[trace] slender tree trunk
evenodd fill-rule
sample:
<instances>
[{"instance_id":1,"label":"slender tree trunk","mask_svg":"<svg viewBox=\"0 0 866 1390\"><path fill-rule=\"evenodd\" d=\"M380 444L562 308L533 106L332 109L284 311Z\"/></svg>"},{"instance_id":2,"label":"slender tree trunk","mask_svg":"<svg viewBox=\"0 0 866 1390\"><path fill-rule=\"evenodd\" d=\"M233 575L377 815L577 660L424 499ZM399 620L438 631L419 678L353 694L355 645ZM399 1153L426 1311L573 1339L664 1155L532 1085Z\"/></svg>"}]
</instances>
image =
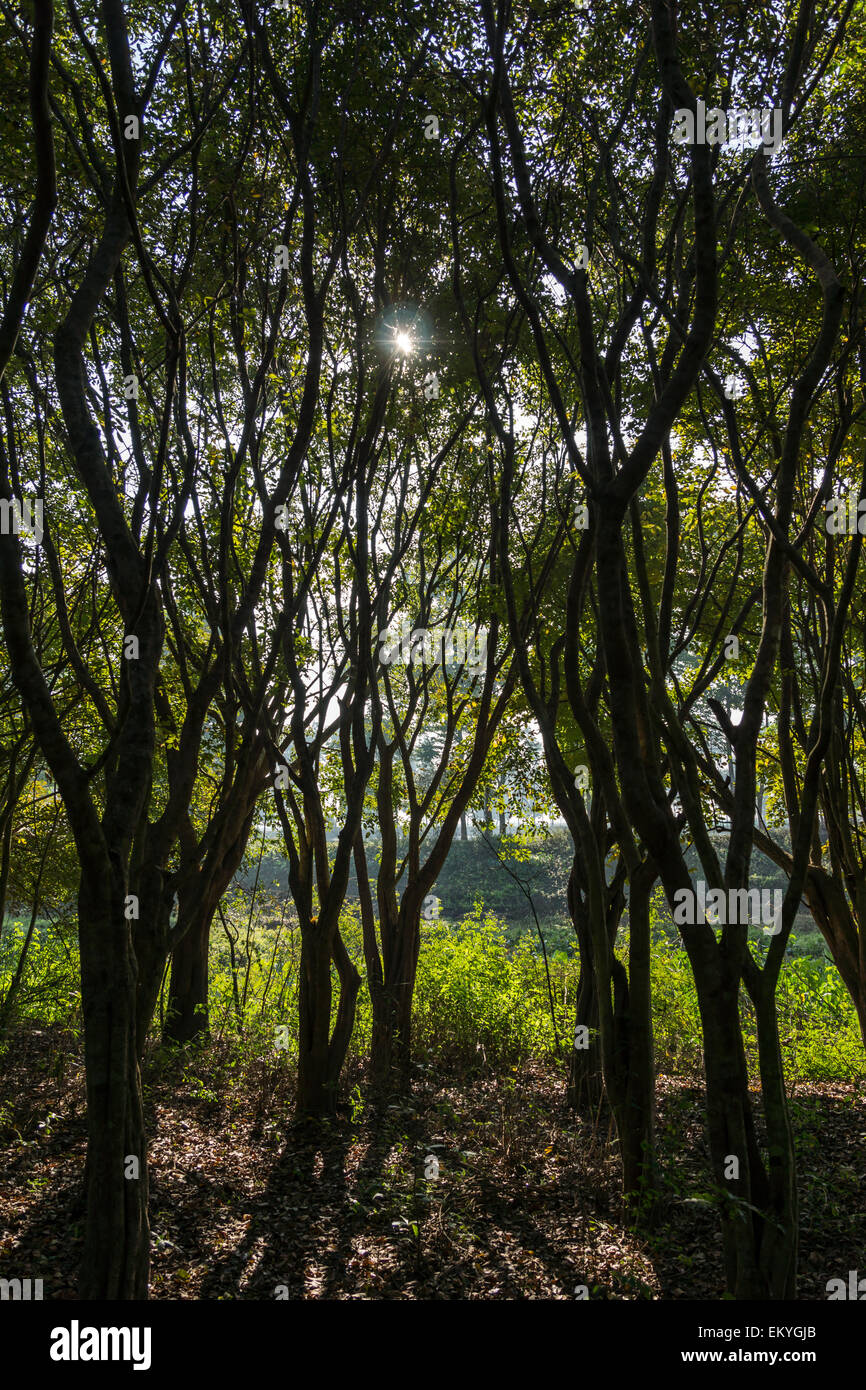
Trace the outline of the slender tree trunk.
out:
<instances>
[{"instance_id":1,"label":"slender tree trunk","mask_svg":"<svg viewBox=\"0 0 866 1390\"><path fill-rule=\"evenodd\" d=\"M131 1300L147 1298L149 1269L148 1179L141 1082L136 1041L136 970L130 926L124 919L124 888L107 889L106 881L93 885L83 879L79 891L79 916L86 1075L88 1142L85 1180L87 1197L80 1293L82 1300Z\"/></svg>"},{"instance_id":2,"label":"slender tree trunk","mask_svg":"<svg viewBox=\"0 0 866 1390\"><path fill-rule=\"evenodd\" d=\"M137 1007L136 1034L139 1062L143 1058L148 1034L153 1018L160 989L163 981L169 949L171 902L167 895L165 874L161 865L152 861L139 866L137 882L139 897L139 916L132 924L133 942L137 971Z\"/></svg>"},{"instance_id":3,"label":"slender tree trunk","mask_svg":"<svg viewBox=\"0 0 866 1390\"><path fill-rule=\"evenodd\" d=\"M395 983L394 1034L394 1067L395 1077L400 1092L405 1093L409 1089L411 1072L413 1004L419 949L415 938L408 943L408 951L404 961L401 979Z\"/></svg>"},{"instance_id":4,"label":"slender tree trunk","mask_svg":"<svg viewBox=\"0 0 866 1390\"><path fill-rule=\"evenodd\" d=\"M604 924L589 917L594 908L589 894L583 915L593 972L592 995L598 1020L598 1056L605 1095L613 1113L622 1162L622 1190L628 1208L636 1217L643 1210L642 1203L655 1188L653 1035L651 1005L649 894L657 873L648 862L636 864L629 877L629 972L615 955L614 946L625 903L619 879L609 886ZM584 1067L585 1090L598 1086L600 1078Z\"/></svg>"},{"instance_id":5,"label":"slender tree trunk","mask_svg":"<svg viewBox=\"0 0 866 1390\"><path fill-rule=\"evenodd\" d=\"M328 1059L328 1090L336 1097L338 1093L340 1078L354 1029L358 994L361 986L361 977L350 958L338 928L335 934L333 949L333 958L339 980L340 991L336 1019L329 1044Z\"/></svg>"},{"instance_id":6,"label":"slender tree trunk","mask_svg":"<svg viewBox=\"0 0 866 1390\"><path fill-rule=\"evenodd\" d=\"M373 1010L373 1025L369 1076L372 1088L383 1096L406 1093L410 1083L413 980L401 983L392 982L385 985Z\"/></svg>"},{"instance_id":7,"label":"slender tree trunk","mask_svg":"<svg viewBox=\"0 0 866 1390\"><path fill-rule=\"evenodd\" d=\"M18 798L18 787L13 792L14 782L14 760L7 782L7 800L2 817L0 817L0 845L0 939L2 939L3 928L5 919L11 861L11 843Z\"/></svg>"},{"instance_id":8,"label":"slender tree trunk","mask_svg":"<svg viewBox=\"0 0 866 1390\"><path fill-rule=\"evenodd\" d=\"M392 1064L391 1045L393 1030L390 1022L391 1000L386 996L383 966L376 935L376 922L368 868L362 839L353 847L361 913L364 950L372 1017L371 1050L368 1077L373 1092L387 1093L389 1089ZM380 907L380 921L383 943L383 951L387 960L390 947L389 923Z\"/></svg>"},{"instance_id":9,"label":"slender tree trunk","mask_svg":"<svg viewBox=\"0 0 866 1390\"><path fill-rule=\"evenodd\" d=\"M597 1113L602 1099L604 1088L599 1031L599 1012L592 949L592 941L584 907L577 894L574 865L568 882L568 905L577 939L580 970L577 989L575 1031L571 1052L566 1096L567 1104L579 1114L592 1115Z\"/></svg>"},{"instance_id":10,"label":"slender tree trunk","mask_svg":"<svg viewBox=\"0 0 866 1390\"><path fill-rule=\"evenodd\" d=\"M775 995L775 979L762 978L760 991L753 996L757 1025L764 1120L770 1157L768 1207L760 1234L759 1268L770 1298L792 1299L796 1298L796 1281L799 1223L795 1149L785 1088Z\"/></svg>"},{"instance_id":11,"label":"slender tree trunk","mask_svg":"<svg viewBox=\"0 0 866 1390\"><path fill-rule=\"evenodd\" d=\"M756 1136L739 1013L739 980L724 968L709 978L699 969L696 981L703 1025L709 1143L715 1184L724 1195L721 1205L723 1247L727 1286L736 1299L762 1299L784 1297L784 1292L768 1282L761 1269L760 1252L766 1222L761 1213L767 1209L770 1193Z\"/></svg>"},{"instance_id":12,"label":"slender tree trunk","mask_svg":"<svg viewBox=\"0 0 866 1390\"><path fill-rule=\"evenodd\" d=\"M172 953L169 992L163 1029L163 1040L176 1044L186 1044L197 1038L207 1037L209 1032L208 994L209 982L209 945L211 924L217 904L209 902L206 908L193 911L191 924Z\"/></svg>"},{"instance_id":13,"label":"slender tree trunk","mask_svg":"<svg viewBox=\"0 0 866 1390\"><path fill-rule=\"evenodd\" d=\"M371 1048L370 1073L371 1083L381 1092L405 1093L410 1083L413 998L420 950L420 908L409 912L401 907L394 930L388 935L392 942L392 949L385 963L384 982L373 1005L374 1024Z\"/></svg>"},{"instance_id":14,"label":"slender tree trunk","mask_svg":"<svg viewBox=\"0 0 866 1390\"><path fill-rule=\"evenodd\" d=\"M317 922L302 927L302 939L299 996L299 1045L297 1107L298 1115L321 1116L333 1114L337 1107L340 1078L351 1039L361 978L350 958L338 930L334 931L333 940L329 942L327 934ZM335 1022L331 1031L332 987L331 965L333 960L340 985Z\"/></svg>"},{"instance_id":15,"label":"slender tree trunk","mask_svg":"<svg viewBox=\"0 0 866 1390\"><path fill-rule=\"evenodd\" d=\"M631 1203L655 1190L656 1179L654 1125L655 1078L651 980L651 929L649 907L650 890L655 879L655 872L642 866L631 875L629 886L629 944L628 1009L626 1025L626 1077L623 1113L620 1133L623 1167L623 1190Z\"/></svg>"},{"instance_id":16,"label":"slender tree trunk","mask_svg":"<svg viewBox=\"0 0 866 1390\"><path fill-rule=\"evenodd\" d=\"M0 1004L0 1035L4 1034L11 1018L16 1000L19 993L37 917L38 903L38 898L33 905L29 924L16 966L14 974L5 997Z\"/></svg>"},{"instance_id":17,"label":"slender tree trunk","mask_svg":"<svg viewBox=\"0 0 866 1390\"><path fill-rule=\"evenodd\" d=\"M299 1043L297 1109L300 1114L318 1116L333 1113L337 1098L328 1087L328 1050L332 988L330 970L331 959L328 944L316 924L301 924L302 941L299 986Z\"/></svg>"},{"instance_id":18,"label":"slender tree trunk","mask_svg":"<svg viewBox=\"0 0 866 1390\"><path fill-rule=\"evenodd\" d=\"M201 868L183 881L178 894L178 916L175 930L178 940L172 951L172 964L163 1036L167 1042L181 1044L209 1036L209 950L212 922L218 906L241 863L251 830L256 801L255 788L247 769L245 779L236 783L234 793L235 802L224 817L218 837Z\"/></svg>"},{"instance_id":19,"label":"slender tree trunk","mask_svg":"<svg viewBox=\"0 0 866 1390\"><path fill-rule=\"evenodd\" d=\"M51 838L59 817L59 806L55 811L50 831L45 841L33 887L33 899L29 924L13 977L5 998L0 1005L0 1035L4 1032L10 1019L21 984L42 898L42 884ZM3 879L3 871L8 872L8 864L4 860L3 870L0 870L0 923L5 906L6 883ZM6 845L4 841L4 857L6 852ZM11 809L9 825L11 828Z\"/></svg>"},{"instance_id":20,"label":"slender tree trunk","mask_svg":"<svg viewBox=\"0 0 866 1390\"><path fill-rule=\"evenodd\" d=\"M411 1031L411 996L407 1015L406 999L402 997L396 981L399 972L397 962L400 946L397 934L399 927L396 923L392 932L393 952L386 960L383 980L371 995L373 1022L369 1070L369 1078L372 1089L382 1097L397 1093L402 1089L399 1038L405 1053L406 1047L407 1025ZM408 1075L408 1061L405 1068Z\"/></svg>"},{"instance_id":21,"label":"slender tree trunk","mask_svg":"<svg viewBox=\"0 0 866 1390\"><path fill-rule=\"evenodd\" d=\"M371 995L372 1021L371 1050L368 1077L373 1092L381 1096L389 1095L396 1089L394 1076L395 1002L390 990L383 987L377 991L375 998Z\"/></svg>"}]
</instances>

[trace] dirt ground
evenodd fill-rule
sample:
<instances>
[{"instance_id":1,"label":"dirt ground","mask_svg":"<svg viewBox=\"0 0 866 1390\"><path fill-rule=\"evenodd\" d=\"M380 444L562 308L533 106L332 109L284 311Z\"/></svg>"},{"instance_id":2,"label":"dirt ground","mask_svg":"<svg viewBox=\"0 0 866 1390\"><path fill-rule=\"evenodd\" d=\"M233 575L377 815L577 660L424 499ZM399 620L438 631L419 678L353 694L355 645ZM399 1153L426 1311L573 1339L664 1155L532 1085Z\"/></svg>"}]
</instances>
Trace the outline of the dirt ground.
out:
<instances>
[{"instance_id":1,"label":"dirt ground","mask_svg":"<svg viewBox=\"0 0 866 1390\"><path fill-rule=\"evenodd\" d=\"M198 1056L192 1069L176 1060L151 1062L145 1076L149 1128L153 1299L570 1299L584 1294L591 1299L717 1299L723 1294L719 1220L710 1198L701 1091L697 1080L658 1078L658 1133L662 1197L654 1229L629 1229L622 1221L618 1167L607 1119L583 1121L565 1109L561 1073L537 1062L502 1075L444 1076L420 1070L410 1100L377 1113L361 1103L360 1076L348 1079L354 1100L331 1123L293 1125L291 1070L261 1058L240 1069L229 1053L214 1045ZM59 1030L25 1029L8 1041L0 1078L0 1277L43 1278L45 1299L73 1299L81 1244L85 1119L80 1049ZM853 1085L799 1085L791 1103L801 1177L800 1299L826 1299L826 1281L866 1266L866 1189L862 1186L866 1096Z\"/></svg>"}]
</instances>

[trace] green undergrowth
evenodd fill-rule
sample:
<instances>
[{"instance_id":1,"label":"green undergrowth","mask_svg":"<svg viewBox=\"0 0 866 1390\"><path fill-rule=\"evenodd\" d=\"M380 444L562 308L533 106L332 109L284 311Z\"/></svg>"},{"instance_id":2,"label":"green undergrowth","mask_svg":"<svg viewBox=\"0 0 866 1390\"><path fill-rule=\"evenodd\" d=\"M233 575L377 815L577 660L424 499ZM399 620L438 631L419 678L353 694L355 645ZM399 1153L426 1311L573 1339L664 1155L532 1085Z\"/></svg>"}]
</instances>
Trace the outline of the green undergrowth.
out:
<instances>
[{"instance_id":1,"label":"green undergrowth","mask_svg":"<svg viewBox=\"0 0 866 1390\"><path fill-rule=\"evenodd\" d=\"M574 955L548 948L547 969L536 933L527 929L514 941L514 929L480 905L457 922L424 921L415 1000L413 1051L418 1066L493 1069L535 1058L566 1058L573 1034L579 963ZM300 931L279 904L250 918L242 896L224 907L225 925L215 923L210 958L211 1034L247 1057L292 1063L297 1051L297 999ZM850 1080L864 1074L863 1050L853 1006L833 965L818 955L793 955L784 961L778 992L780 1032L788 1082ZM702 1067L700 1021L694 984L685 951L659 932L652 951L656 1069L669 1075L700 1077ZM16 1007L17 1018L80 1029L77 944L70 927L56 928L45 922L31 947ZM350 1060L361 1063L368 1053L371 1029L359 914L351 905L342 918L342 935L362 977ZM22 927L7 922L0 951L0 1002L5 996L21 947ZM757 1077L756 1033L751 1004L744 998L742 1011L749 1070ZM166 995L163 991L153 1029L156 1039ZM617 945L626 960L627 941Z\"/></svg>"}]
</instances>

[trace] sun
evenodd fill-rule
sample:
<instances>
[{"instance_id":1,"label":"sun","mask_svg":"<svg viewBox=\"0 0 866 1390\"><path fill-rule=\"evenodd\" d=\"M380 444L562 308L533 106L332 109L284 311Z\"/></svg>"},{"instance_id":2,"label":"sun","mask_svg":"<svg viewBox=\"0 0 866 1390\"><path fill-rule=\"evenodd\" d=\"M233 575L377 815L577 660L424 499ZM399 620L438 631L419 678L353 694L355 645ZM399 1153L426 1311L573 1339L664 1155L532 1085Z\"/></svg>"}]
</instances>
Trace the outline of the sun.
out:
<instances>
[{"instance_id":1,"label":"sun","mask_svg":"<svg viewBox=\"0 0 866 1390\"><path fill-rule=\"evenodd\" d=\"M414 349L414 345L412 337L410 333L405 330L395 331L394 343L397 351L404 355L408 355L412 353Z\"/></svg>"}]
</instances>

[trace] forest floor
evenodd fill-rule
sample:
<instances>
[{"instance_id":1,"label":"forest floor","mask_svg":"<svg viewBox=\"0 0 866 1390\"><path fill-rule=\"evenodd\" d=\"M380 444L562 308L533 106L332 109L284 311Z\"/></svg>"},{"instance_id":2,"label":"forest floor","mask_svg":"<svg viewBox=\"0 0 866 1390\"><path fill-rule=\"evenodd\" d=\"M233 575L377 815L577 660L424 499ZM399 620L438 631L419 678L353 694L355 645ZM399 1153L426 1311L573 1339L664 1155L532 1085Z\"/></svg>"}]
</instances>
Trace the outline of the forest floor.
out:
<instances>
[{"instance_id":1,"label":"forest floor","mask_svg":"<svg viewBox=\"0 0 866 1390\"><path fill-rule=\"evenodd\" d=\"M658 1137L663 1192L660 1219L651 1232L623 1224L616 1155L605 1118L598 1124L576 1118L564 1105L561 1070L535 1061L502 1074L448 1075L420 1069L409 1101L377 1113L361 1103L360 1089L338 1120L306 1126L291 1125L292 1072L285 1062L240 1061L230 1049L217 1042L189 1058L152 1057L145 1073L149 1136L152 1245L151 1296L158 1299L572 1299L583 1285L590 1299L716 1299L723 1295L719 1219L709 1197L701 1087L697 1078L658 1077ZM59 1029L25 1027L7 1041L0 1083L0 1277L43 1278L45 1299L73 1298L81 1246L82 1184L86 1136L80 1047ZM862 1186L866 1096L852 1084L799 1083L792 1100L801 1197L800 1299L825 1299L827 1279L846 1276L866 1259L866 1195Z\"/></svg>"}]
</instances>

